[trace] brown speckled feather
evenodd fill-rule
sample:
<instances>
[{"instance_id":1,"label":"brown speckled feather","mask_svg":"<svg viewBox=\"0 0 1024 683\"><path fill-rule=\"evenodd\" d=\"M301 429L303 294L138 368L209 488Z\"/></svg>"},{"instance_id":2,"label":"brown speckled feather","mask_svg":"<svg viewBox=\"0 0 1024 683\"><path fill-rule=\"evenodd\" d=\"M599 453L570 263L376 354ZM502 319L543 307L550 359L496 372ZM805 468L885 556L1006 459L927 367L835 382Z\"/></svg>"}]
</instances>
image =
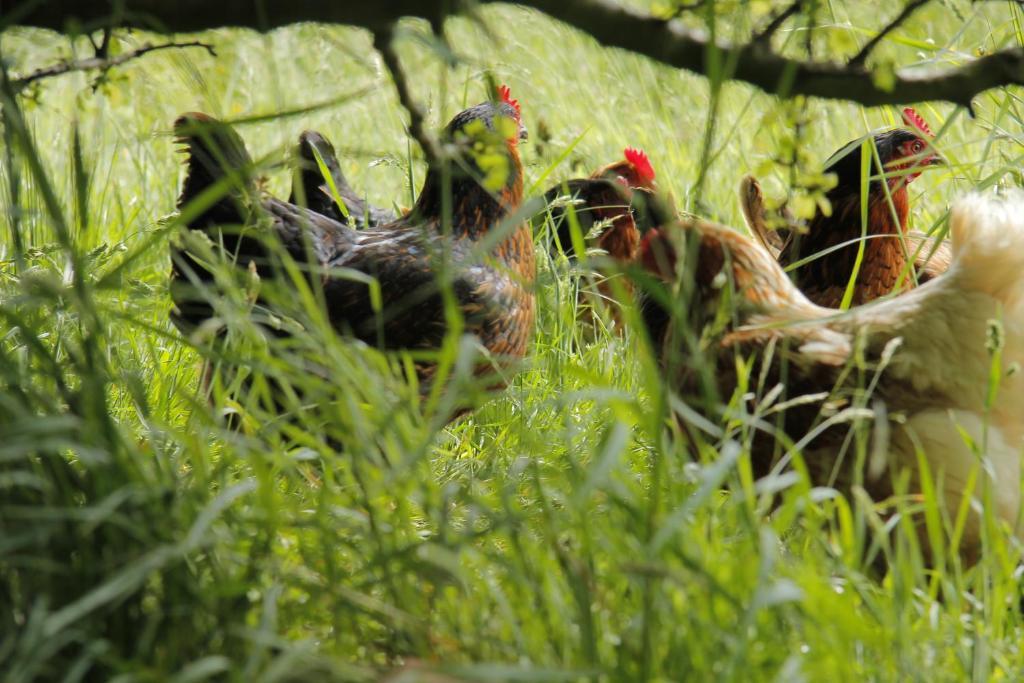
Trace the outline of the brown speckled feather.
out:
<instances>
[{"instance_id":1,"label":"brown speckled feather","mask_svg":"<svg viewBox=\"0 0 1024 683\"><path fill-rule=\"evenodd\" d=\"M896 211L895 221L889 203L884 195L869 198L867 235L886 235L865 240L862 260L858 271L851 305L863 304L894 291L902 276L902 288L907 288L911 276L907 270L907 259L900 238L906 224L908 209L907 189L903 187L892 193L892 201ZM819 212L810 223L806 235L796 235L779 254L779 262L784 266L860 238L862 234L860 201L859 194L849 195L837 193L833 200L831 217ZM859 248L856 242L801 265L793 273L794 282L809 299L820 305L833 308L838 307L843 297L847 283L854 271Z\"/></svg>"},{"instance_id":2,"label":"brown speckled feather","mask_svg":"<svg viewBox=\"0 0 1024 683\"><path fill-rule=\"evenodd\" d=\"M783 210L781 218L785 226L778 228L768 226L768 217L760 184L753 176L746 176L741 184L740 191L741 208L750 231L776 258L796 234L807 231L807 226L796 221L791 214ZM906 254L912 257L918 284L922 284L945 272L952 261L952 251L948 242L910 229L905 235ZM842 292L831 291L823 294L821 299L841 301ZM884 256L893 262L897 262L901 255ZM899 243L899 236L894 234L892 240Z\"/></svg>"}]
</instances>

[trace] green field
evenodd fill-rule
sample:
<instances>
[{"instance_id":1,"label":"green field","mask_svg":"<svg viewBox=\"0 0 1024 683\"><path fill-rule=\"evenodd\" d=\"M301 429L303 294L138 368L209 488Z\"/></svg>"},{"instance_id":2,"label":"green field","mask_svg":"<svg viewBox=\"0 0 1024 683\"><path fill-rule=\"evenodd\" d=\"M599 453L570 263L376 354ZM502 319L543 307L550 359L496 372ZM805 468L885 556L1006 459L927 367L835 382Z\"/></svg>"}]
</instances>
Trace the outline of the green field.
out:
<instances>
[{"instance_id":1,"label":"green field","mask_svg":"<svg viewBox=\"0 0 1024 683\"><path fill-rule=\"evenodd\" d=\"M195 49L155 53L113 70L99 83L95 71L48 79L18 97L31 145L7 124L0 161L0 650L0 681L370 681L947 681L1024 680L1017 540L993 525L980 563L964 567L953 551L928 568L905 516L884 552L891 568L882 576L864 560L883 508L917 512L935 501L845 499L789 474L755 484L741 443L725 441L696 454L674 437L670 397L641 333L581 329L576 323L576 296L566 263L538 250L538 322L531 353L507 391L480 394L476 412L445 426L447 402L472 390L457 338L441 357L454 365L451 385L422 405L403 376L407 358L377 353L314 328L284 344L263 342L236 306L234 359L322 401L322 407L292 420L278 419L261 400L267 388L216 387L211 405L199 392L200 352L169 323L167 216L174 211L182 167L169 130L178 113L199 110L233 121L264 169L268 191L286 197L290 179L285 155L301 130L315 127L334 141L349 179L378 205L410 207L425 171L421 153L405 132L406 116L365 30L304 24L266 34L223 29L198 36L216 46L216 58ZM713 91L706 79L612 49L533 12L500 6L447 24L457 63L449 65L423 23L404 23L400 50L416 95L436 130L463 107L484 100L487 73L512 87L532 137L522 150L530 194L618 159L624 146L644 147L679 208L741 227L736 190L742 174L756 172L772 197L815 175L833 150L874 128L898 123L900 110L821 101L787 103L735 82ZM951 165L911 185L914 229L941 229L951 200L976 188L1021 185L1024 108L1020 89L997 89L976 97L973 116L946 103L919 103ZM1024 42L1024 11L1012 3L931 2L881 46L880 60L937 67ZM881 24L875 2L826 1L812 39L815 55L852 54ZM10 29L0 35L3 60L19 75L89 48L87 43L36 30ZM745 37L768 4L720 3L720 35ZM805 32L784 30L777 39L799 55ZM157 37L125 33L115 47L124 50ZM333 370L327 379L303 370L311 356Z\"/></svg>"}]
</instances>

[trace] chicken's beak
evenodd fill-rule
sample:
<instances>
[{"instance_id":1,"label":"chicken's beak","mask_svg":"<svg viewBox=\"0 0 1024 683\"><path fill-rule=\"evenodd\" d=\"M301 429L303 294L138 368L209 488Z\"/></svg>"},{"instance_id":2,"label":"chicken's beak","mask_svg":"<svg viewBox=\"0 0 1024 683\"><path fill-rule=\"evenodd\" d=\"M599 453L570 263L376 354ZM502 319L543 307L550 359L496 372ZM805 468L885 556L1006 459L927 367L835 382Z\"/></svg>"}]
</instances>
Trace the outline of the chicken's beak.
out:
<instances>
[{"instance_id":1,"label":"chicken's beak","mask_svg":"<svg viewBox=\"0 0 1024 683\"><path fill-rule=\"evenodd\" d=\"M529 136L527 127L521 121L519 124L519 130L518 139L520 142L528 140Z\"/></svg>"},{"instance_id":2,"label":"chicken's beak","mask_svg":"<svg viewBox=\"0 0 1024 683\"><path fill-rule=\"evenodd\" d=\"M929 157L924 161L923 166L949 166L948 161L941 155L936 152Z\"/></svg>"}]
</instances>

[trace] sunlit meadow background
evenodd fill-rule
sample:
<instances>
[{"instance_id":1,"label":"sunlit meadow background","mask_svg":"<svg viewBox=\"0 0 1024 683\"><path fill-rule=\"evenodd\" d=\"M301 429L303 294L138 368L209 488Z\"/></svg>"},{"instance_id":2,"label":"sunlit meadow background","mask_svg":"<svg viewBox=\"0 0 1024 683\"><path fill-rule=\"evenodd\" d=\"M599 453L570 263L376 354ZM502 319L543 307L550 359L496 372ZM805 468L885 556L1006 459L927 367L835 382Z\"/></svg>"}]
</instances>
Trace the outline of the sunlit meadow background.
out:
<instances>
[{"instance_id":1,"label":"sunlit meadow background","mask_svg":"<svg viewBox=\"0 0 1024 683\"><path fill-rule=\"evenodd\" d=\"M965 569L951 552L931 571L903 530L882 548L891 569L882 576L863 560L879 518L871 502L837 498L794 475L754 484L740 444L725 440L697 454L672 439L671 402L640 334L579 329L567 264L540 254L537 294L540 312L532 353L508 391L480 396L477 412L444 427L445 394L421 407L401 377L402 362L314 331L288 348L262 345L250 335L230 351L262 371L330 402L328 407L290 421L277 420L254 395L218 386L210 403L199 392L200 353L169 324L167 215L173 212L183 161L168 133L176 114L197 109L233 121L265 169L267 190L286 195L290 177L282 162L301 129L316 127L336 143L347 176L377 204L409 207L425 171L392 86L364 30L306 24L268 33L221 29L201 35L219 54L192 49L151 54L96 81L95 72L51 78L18 97L31 145L8 124L0 169L0 681L403 680L571 681L728 680L1020 680L1024 675L1016 544L994 528L980 564ZM620 158L624 146L644 147L679 207L741 227L735 188L744 172L758 172L769 195L780 197L815 176L831 152L874 127L896 123L899 110L820 101L786 104L744 85L725 84L716 96L706 79L610 49L537 13L499 6L447 24L453 56L432 41L424 23L404 23L399 45L413 89L435 127L485 96L486 73L511 86L532 135L522 154L531 192ZM949 202L974 188L1020 184L1023 110L1019 90L995 90L976 97L974 117L945 103L920 105L952 167L922 176L912 187L913 228L942 230ZM939 67L1022 41L1021 10L1012 3L942 0L920 11L877 52L879 61ZM852 55L900 4L826 1L809 42L817 57ZM87 49L87 43L36 30L10 29L0 35L2 58L15 76ZM769 3L719 3L718 35L744 40ZM775 39L794 55L806 54L808 32L787 27ZM312 351L335 371L326 381L305 375L299 359ZM128 50L153 36L120 33L115 47ZM911 512L929 501L884 501ZM238 414L239 429L227 429L224 413ZM457 366L451 392L464 391Z\"/></svg>"}]
</instances>

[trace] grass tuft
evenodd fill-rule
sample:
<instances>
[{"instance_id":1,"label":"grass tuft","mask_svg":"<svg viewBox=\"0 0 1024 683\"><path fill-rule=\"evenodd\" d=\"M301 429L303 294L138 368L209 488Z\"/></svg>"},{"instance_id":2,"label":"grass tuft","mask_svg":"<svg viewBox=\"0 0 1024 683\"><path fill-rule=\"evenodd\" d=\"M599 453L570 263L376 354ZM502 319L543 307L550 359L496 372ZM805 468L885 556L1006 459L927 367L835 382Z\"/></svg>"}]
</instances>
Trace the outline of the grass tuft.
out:
<instances>
[{"instance_id":1,"label":"grass tuft","mask_svg":"<svg viewBox=\"0 0 1024 683\"><path fill-rule=\"evenodd\" d=\"M451 383L421 407L408 359L339 340L328 330L309 290L294 297L285 320L304 332L271 342L257 332L243 282L218 311L228 345L193 344L168 324L168 252L181 160L168 133L177 114L195 109L236 121L255 158L265 159L265 188L285 197L290 175L278 162L303 128L319 128L336 143L345 174L378 205L407 205L423 163L404 133L404 116L363 31L301 24L266 35L224 30L204 34L220 56L166 51L111 71L95 93L86 74L62 75L2 101L4 143L0 171L0 680L610 681L667 680L1018 680L1024 670L1016 543L989 518L979 565L967 569L947 546L965 520L943 518L932 481L922 497L873 502L809 486L796 452L794 472L754 482L747 457L752 420L736 397L721 424L703 424L667 391L641 334L577 325L579 298L564 259L539 255L537 335L530 355L506 392L488 393L471 378L473 348L457 340L440 353L451 369ZM489 7L475 20L450 21L451 45L466 60L450 66L433 41L404 36L399 47L434 127L484 96L487 73L512 86L535 139L524 149L528 188L584 174L619 157L624 146L643 147L681 208L740 226L736 189L743 173L758 171L770 195L812 196L820 166L836 148L899 115L841 103L799 102L800 135L793 135L794 106L732 82L711 89L706 81L596 44L531 12ZM949 200L974 188L1021 184L1023 102L1012 88L979 96L973 120L943 103L925 108L953 170L924 175L912 185L913 222L942 229ZM959 1L929 4L881 47L881 56L928 65L1017 42L1020 9ZM831 2L824 7L814 49L854 51L876 19L869 3ZM0 37L5 62L18 74L52 62L69 48L67 39L39 31L9 28ZM923 510L930 542L946 554L928 569L908 514ZM754 22L743 3L723 9L718 31L740 31ZM238 370L202 387L201 360ZM479 408L445 427L450 407L470 396ZM846 457L871 458L858 437ZM673 420L694 420L691 442ZM881 556L891 569L880 577L872 562ZM128 49L146 36L125 35Z\"/></svg>"}]
</instances>

